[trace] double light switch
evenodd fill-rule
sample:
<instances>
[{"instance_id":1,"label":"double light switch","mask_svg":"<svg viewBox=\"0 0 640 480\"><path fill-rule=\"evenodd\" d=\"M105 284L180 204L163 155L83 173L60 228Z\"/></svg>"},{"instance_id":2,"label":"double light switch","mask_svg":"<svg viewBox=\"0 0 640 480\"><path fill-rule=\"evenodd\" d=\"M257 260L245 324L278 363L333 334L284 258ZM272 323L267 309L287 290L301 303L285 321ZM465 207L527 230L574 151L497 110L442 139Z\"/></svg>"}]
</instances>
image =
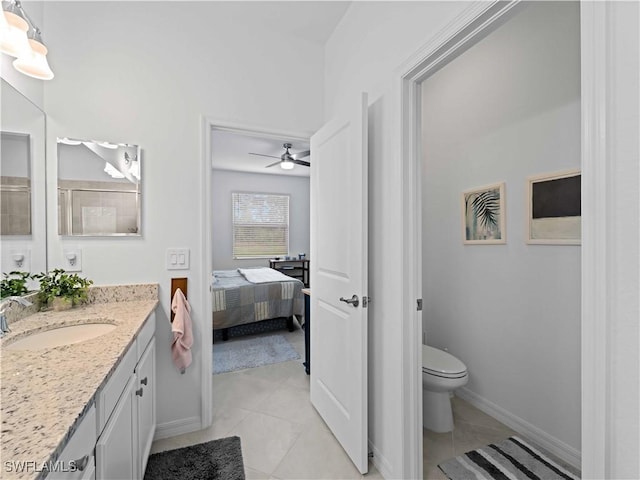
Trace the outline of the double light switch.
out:
<instances>
[{"instance_id":1,"label":"double light switch","mask_svg":"<svg viewBox=\"0 0 640 480\"><path fill-rule=\"evenodd\" d=\"M190 258L189 252L191 251L187 248L172 248L167 250L166 267L169 270L188 270L190 267Z\"/></svg>"}]
</instances>

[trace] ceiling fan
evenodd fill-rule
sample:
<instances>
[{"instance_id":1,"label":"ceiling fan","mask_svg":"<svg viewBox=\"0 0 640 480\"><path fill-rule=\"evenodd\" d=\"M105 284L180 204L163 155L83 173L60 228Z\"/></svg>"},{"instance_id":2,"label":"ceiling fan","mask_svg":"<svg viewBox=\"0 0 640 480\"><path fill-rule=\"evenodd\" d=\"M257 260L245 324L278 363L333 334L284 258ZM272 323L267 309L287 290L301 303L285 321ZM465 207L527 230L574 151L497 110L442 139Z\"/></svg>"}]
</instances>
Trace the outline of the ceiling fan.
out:
<instances>
[{"instance_id":1,"label":"ceiling fan","mask_svg":"<svg viewBox=\"0 0 640 480\"><path fill-rule=\"evenodd\" d=\"M282 169L288 170L293 169L296 164L309 167L310 163L301 159L309 156L310 152L309 150L296 153L292 154L288 150L293 147L291 143L284 143L282 147L286 150L280 157L275 156L256 153L249 152L249 154L254 155L281 159L278 161L266 166L265 169L276 165L280 165Z\"/></svg>"}]
</instances>

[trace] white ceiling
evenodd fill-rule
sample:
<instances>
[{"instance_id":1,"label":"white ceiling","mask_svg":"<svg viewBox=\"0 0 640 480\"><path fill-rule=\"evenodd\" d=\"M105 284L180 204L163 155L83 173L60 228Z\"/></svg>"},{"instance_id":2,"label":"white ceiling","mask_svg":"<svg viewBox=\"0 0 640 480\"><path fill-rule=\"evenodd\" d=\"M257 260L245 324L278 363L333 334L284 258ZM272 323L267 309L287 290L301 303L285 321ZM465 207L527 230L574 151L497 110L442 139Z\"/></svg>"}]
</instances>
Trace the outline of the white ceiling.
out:
<instances>
[{"instance_id":1,"label":"white ceiling","mask_svg":"<svg viewBox=\"0 0 640 480\"><path fill-rule=\"evenodd\" d=\"M231 16L235 18L245 26L272 31L276 31L323 45L330 36L349 6L351 2L347 1L234 1L225 3L225 7Z\"/></svg>"},{"instance_id":2,"label":"white ceiling","mask_svg":"<svg viewBox=\"0 0 640 480\"><path fill-rule=\"evenodd\" d=\"M218 130L212 130L212 168L217 169L266 174L273 174L299 176L309 176L310 167L297 165L291 170L284 170L277 165L267 168L266 166L279 161L280 157L284 152L283 143L292 143L291 154L310 149L308 141L300 141L284 137L280 138L267 138ZM271 158L250 154L250 152L273 156L277 158ZM310 156L301 160L310 161Z\"/></svg>"},{"instance_id":3,"label":"white ceiling","mask_svg":"<svg viewBox=\"0 0 640 480\"><path fill-rule=\"evenodd\" d=\"M237 1L225 2L224 6L231 17L242 19L242 25L246 27L276 31L294 37L321 44L326 42L350 5L351 1ZM284 151L283 142L292 143L291 154L309 149L309 143L287 138L268 138L217 130L212 130L212 167L218 169L258 173L303 176L309 176L310 167L296 165L293 170L283 170L278 165L268 168L266 166L277 161ZM278 158L269 158L249 154L249 152L271 155ZM309 161L309 157L302 159Z\"/></svg>"}]
</instances>

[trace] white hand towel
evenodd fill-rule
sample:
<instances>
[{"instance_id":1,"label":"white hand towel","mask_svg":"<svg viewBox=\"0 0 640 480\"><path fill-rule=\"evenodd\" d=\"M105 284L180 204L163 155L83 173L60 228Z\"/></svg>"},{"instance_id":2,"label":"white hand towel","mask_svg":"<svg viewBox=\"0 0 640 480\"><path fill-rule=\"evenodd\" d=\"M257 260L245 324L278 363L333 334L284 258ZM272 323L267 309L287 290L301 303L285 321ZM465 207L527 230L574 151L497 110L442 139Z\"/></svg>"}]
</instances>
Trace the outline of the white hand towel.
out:
<instances>
[{"instance_id":1,"label":"white hand towel","mask_svg":"<svg viewBox=\"0 0 640 480\"><path fill-rule=\"evenodd\" d=\"M183 374L192 361L191 347L193 343L192 323L190 316L191 308L187 300L182 291L178 287L172 300L172 310L175 315L172 325L172 330L174 337L171 347L173 362L180 371Z\"/></svg>"}]
</instances>

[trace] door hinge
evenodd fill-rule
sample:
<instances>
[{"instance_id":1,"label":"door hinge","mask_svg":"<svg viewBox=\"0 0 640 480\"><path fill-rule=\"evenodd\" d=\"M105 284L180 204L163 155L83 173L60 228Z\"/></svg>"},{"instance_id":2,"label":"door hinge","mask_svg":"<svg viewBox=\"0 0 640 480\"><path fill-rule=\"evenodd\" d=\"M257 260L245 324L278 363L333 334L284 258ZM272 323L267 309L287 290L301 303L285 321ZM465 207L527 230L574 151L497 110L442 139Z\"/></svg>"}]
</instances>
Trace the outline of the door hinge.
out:
<instances>
[{"instance_id":1,"label":"door hinge","mask_svg":"<svg viewBox=\"0 0 640 480\"><path fill-rule=\"evenodd\" d=\"M374 453L373 451L369 451L368 454L368 458L372 458L374 457Z\"/></svg>"},{"instance_id":2,"label":"door hinge","mask_svg":"<svg viewBox=\"0 0 640 480\"><path fill-rule=\"evenodd\" d=\"M363 296L362 299L362 304L363 308L367 308L370 302L371 302L371 298L367 296Z\"/></svg>"},{"instance_id":3,"label":"door hinge","mask_svg":"<svg viewBox=\"0 0 640 480\"><path fill-rule=\"evenodd\" d=\"M422 299L417 299L417 311L422 311L423 308L422 303L423 302Z\"/></svg>"}]
</instances>

